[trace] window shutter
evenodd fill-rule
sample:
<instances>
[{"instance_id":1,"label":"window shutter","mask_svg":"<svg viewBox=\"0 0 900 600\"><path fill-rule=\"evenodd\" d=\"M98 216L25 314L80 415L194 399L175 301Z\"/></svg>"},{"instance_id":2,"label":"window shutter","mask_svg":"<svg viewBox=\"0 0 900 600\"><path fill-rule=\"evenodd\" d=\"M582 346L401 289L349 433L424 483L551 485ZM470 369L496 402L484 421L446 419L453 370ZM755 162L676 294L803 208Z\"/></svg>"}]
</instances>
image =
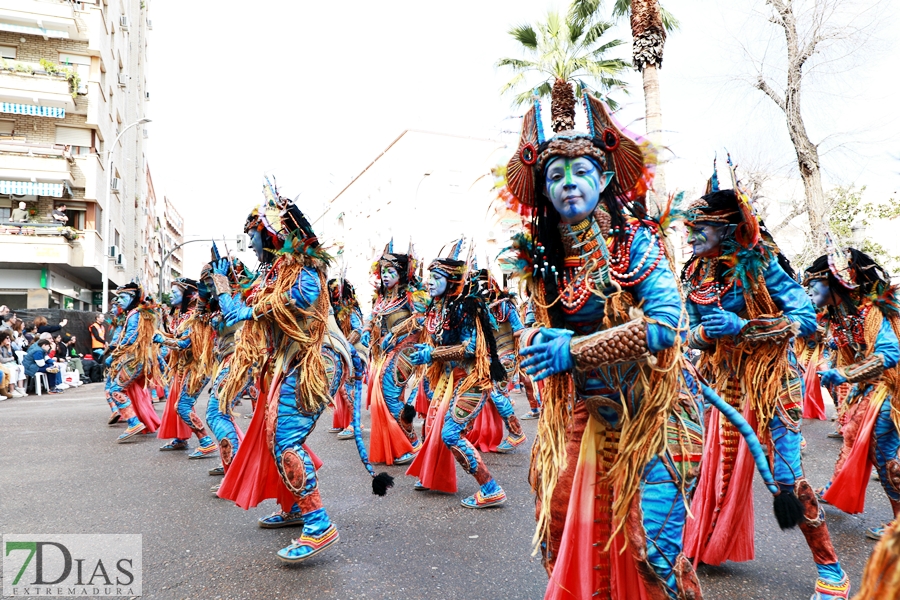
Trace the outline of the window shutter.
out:
<instances>
[{"instance_id":1,"label":"window shutter","mask_svg":"<svg viewBox=\"0 0 900 600\"><path fill-rule=\"evenodd\" d=\"M91 147L92 143L92 129L56 126L56 144L87 147Z\"/></svg>"}]
</instances>

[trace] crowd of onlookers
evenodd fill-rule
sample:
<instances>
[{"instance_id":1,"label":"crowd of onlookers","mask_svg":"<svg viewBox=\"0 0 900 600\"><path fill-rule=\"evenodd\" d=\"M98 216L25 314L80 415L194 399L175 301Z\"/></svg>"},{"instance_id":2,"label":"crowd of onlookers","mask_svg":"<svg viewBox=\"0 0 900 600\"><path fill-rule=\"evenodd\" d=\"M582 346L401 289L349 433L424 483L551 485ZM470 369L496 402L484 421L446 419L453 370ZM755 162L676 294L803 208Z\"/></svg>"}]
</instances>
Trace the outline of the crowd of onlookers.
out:
<instances>
[{"instance_id":1,"label":"crowd of onlookers","mask_svg":"<svg viewBox=\"0 0 900 600\"><path fill-rule=\"evenodd\" d=\"M64 332L67 323L65 319L56 324L51 323L44 317L38 316L30 324L23 321L5 306L0 306L0 399L25 397L28 380L38 373L46 374L49 394L57 394L70 387L78 386L91 381L86 375L82 356L76 348L77 337ZM67 372L74 374L63 381L63 374ZM98 323L103 322L98 314Z\"/></svg>"}]
</instances>

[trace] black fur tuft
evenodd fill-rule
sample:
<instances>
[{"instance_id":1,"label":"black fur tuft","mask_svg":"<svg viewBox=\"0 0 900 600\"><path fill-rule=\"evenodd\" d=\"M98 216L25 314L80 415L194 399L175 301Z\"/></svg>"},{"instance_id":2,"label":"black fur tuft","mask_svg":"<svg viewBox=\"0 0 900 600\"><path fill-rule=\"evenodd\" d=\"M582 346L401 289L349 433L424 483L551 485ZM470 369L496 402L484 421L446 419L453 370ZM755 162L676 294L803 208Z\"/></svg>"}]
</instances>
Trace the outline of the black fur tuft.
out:
<instances>
[{"instance_id":1,"label":"black fur tuft","mask_svg":"<svg viewBox=\"0 0 900 600\"><path fill-rule=\"evenodd\" d=\"M373 494L380 496L385 496L389 488L393 487L394 483L394 478L384 471L374 477L372 483Z\"/></svg>"},{"instance_id":2,"label":"black fur tuft","mask_svg":"<svg viewBox=\"0 0 900 600\"><path fill-rule=\"evenodd\" d=\"M783 491L774 497L774 511L777 522L782 530L792 529L798 525L804 518L803 507L793 490L788 491Z\"/></svg>"},{"instance_id":3,"label":"black fur tuft","mask_svg":"<svg viewBox=\"0 0 900 600\"><path fill-rule=\"evenodd\" d=\"M412 423L415 418L416 414L416 410L412 405L408 404L404 404L401 413L401 418L403 422L408 423Z\"/></svg>"}]
</instances>

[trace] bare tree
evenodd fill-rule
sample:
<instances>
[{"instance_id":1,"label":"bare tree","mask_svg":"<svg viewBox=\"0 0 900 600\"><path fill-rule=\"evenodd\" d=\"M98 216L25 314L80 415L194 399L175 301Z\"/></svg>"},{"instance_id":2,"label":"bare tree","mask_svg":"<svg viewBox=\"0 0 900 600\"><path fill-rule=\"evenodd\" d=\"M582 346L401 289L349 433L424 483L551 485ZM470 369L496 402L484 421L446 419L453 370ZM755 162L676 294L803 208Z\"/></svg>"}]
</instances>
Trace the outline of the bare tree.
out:
<instances>
[{"instance_id":1,"label":"bare tree","mask_svg":"<svg viewBox=\"0 0 900 600\"><path fill-rule=\"evenodd\" d=\"M778 70L785 75L780 85L763 73L765 60L758 62L758 75L755 84L784 114L789 136L794 148L798 168L804 187L804 200L802 206L795 206L788 216L792 218L806 212L809 224L807 250L814 257L824 252L827 207L822 181L819 145L810 139L801 111L801 94L805 77L810 71L808 63L813 56L822 53L832 43L858 39L868 26L859 26L854 18L847 19L846 8L852 3L847 0L765 0L765 4L773 10L768 20L781 29L784 36L786 53L785 61ZM871 2L861 13L870 11L875 2ZM786 219L776 230L784 226L791 219Z\"/></svg>"}]
</instances>

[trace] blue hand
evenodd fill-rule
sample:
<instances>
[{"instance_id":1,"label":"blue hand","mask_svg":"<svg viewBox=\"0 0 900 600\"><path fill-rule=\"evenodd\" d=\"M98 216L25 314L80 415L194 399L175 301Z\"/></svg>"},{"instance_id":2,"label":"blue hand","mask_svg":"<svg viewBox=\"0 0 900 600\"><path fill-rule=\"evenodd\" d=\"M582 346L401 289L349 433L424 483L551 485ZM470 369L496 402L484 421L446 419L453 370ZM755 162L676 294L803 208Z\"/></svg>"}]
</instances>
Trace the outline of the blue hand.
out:
<instances>
[{"instance_id":1,"label":"blue hand","mask_svg":"<svg viewBox=\"0 0 900 600\"><path fill-rule=\"evenodd\" d=\"M250 307L239 305L233 310L225 313L226 323L227 326L232 326L241 321L248 320L253 318L253 311Z\"/></svg>"},{"instance_id":2,"label":"blue hand","mask_svg":"<svg viewBox=\"0 0 900 600\"><path fill-rule=\"evenodd\" d=\"M701 323L705 333L710 338L717 339L728 336L734 336L739 334L747 322L736 314L728 311L718 310L701 318Z\"/></svg>"},{"instance_id":3,"label":"blue hand","mask_svg":"<svg viewBox=\"0 0 900 600\"><path fill-rule=\"evenodd\" d=\"M539 381L551 375L569 371L575 366L570 349L570 343L574 332L564 329L543 328L535 338L530 346L520 349L520 354L527 356L521 365L525 370L535 381Z\"/></svg>"},{"instance_id":4,"label":"blue hand","mask_svg":"<svg viewBox=\"0 0 900 600\"><path fill-rule=\"evenodd\" d=\"M110 367L112 363L113 359L112 356L109 356L104 360L105 366Z\"/></svg>"},{"instance_id":5,"label":"blue hand","mask_svg":"<svg viewBox=\"0 0 900 600\"><path fill-rule=\"evenodd\" d=\"M394 337L392 333L388 333L384 338L381 343L381 348L384 350L388 350Z\"/></svg>"},{"instance_id":6,"label":"blue hand","mask_svg":"<svg viewBox=\"0 0 900 600\"><path fill-rule=\"evenodd\" d=\"M215 262L212 269L215 274L222 275L227 277L230 273L231 267L228 260L224 258L222 258Z\"/></svg>"},{"instance_id":7,"label":"blue hand","mask_svg":"<svg viewBox=\"0 0 900 600\"><path fill-rule=\"evenodd\" d=\"M417 365L431 364L432 360L431 353L432 355L432 347L427 344L415 344L415 351L411 354L409 359L412 364Z\"/></svg>"},{"instance_id":8,"label":"blue hand","mask_svg":"<svg viewBox=\"0 0 900 600\"><path fill-rule=\"evenodd\" d=\"M220 309L223 314L225 314L233 311L243 303L224 293L218 296L218 300Z\"/></svg>"},{"instance_id":9,"label":"blue hand","mask_svg":"<svg viewBox=\"0 0 900 600\"><path fill-rule=\"evenodd\" d=\"M362 332L361 337L361 342L364 347L368 348L370 345L371 337L371 333L367 330Z\"/></svg>"},{"instance_id":10,"label":"blue hand","mask_svg":"<svg viewBox=\"0 0 900 600\"><path fill-rule=\"evenodd\" d=\"M832 386L836 386L847 382L846 377L836 369L829 369L824 371L820 371L819 374L822 385L831 387Z\"/></svg>"},{"instance_id":11,"label":"blue hand","mask_svg":"<svg viewBox=\"0 0 900 600\"><path fill-rule=\"evenodd\" d=\"M164 338L163 337L160 333L156 333L151 340L155 343L160 344L164 342Z\"/></svg>"}]
</instances>

